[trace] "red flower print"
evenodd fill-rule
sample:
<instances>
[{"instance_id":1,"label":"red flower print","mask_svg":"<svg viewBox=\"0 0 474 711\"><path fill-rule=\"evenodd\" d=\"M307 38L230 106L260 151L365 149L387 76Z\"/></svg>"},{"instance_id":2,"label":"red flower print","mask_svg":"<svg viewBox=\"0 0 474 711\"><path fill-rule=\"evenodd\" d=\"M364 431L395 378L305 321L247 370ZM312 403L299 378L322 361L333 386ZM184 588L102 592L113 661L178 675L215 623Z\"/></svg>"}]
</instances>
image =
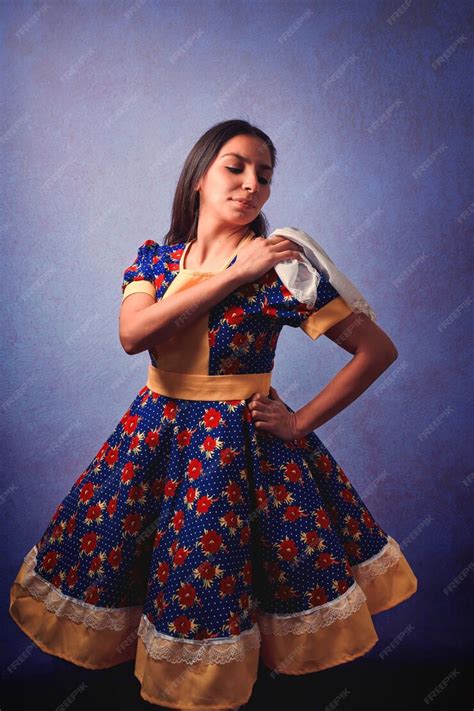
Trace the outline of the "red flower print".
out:
<instances>
[{"instance_id":1,"label":"red flower print","mask_svg":"<svg viewBox=\"0 0 474 711\"><path fill-rule=\"evenodd\" d=\"M245 525L242 529L240 535L240 544L244 546L248 544L250 540L251 531L249 526Z\"/></svg>"},{"instance_id":2,"label":"red flower print","mask_svg":"<svg viewBox=\"0 0 474 711\"><path fill-rule=\"evenodd\" d=\"M230 356L232 357L222 358L220 361L218 372L217 374L221 375L230 374L237 374L241 372L242 366L240 359L238 357Z\"/></svg>"},{"instance_id":3,"label":"red flower print","mask_svg":"<svg viewBox=\"0 0 474 711\"><path fill-rule=\"evenodd\" d=\"M374 520L370 513L366 510L362 513L362 521L365 525L368 528L372 528L376 525Z\"/></svg>"},{"instance_id":4,"label":"red flower print","mask_svg":"<svg viewBox=\"0 0 474 711\"><path fill-rule=\"evenodd\" d=\"M176 491L178 485L178 481L176 480L167 480L165 483L164 492L164 496L168 498L169 498L173 497Z\"/></svg>"},{"instance_id":5,"label":"red flower print","mask_svg":"<svg viewBox=\"0 0 474 711\"><path fill-rule=\"evenodd\" d=\"M292 561L296 559L298 551L296 543L292 539L284 538L278 545L277 543L278 557L287 561Z\"/></svg>"},{"instance_id":6,"label":"red flower print","mask_svg":"<svg viewBox=\"0 0 474 711\"><path fill-rule=\"evenodd\" d=\"M120 445L117 445L117 446L109 449L105 457L105 460L109 467L113 467L116 463L118 461L119 455L119 451Z\"/></svg>"},{"instance_id":7,"label":"red flower print","mask_svg":"<svg viewBox=\"0 0 474 711\"><path fill-rule=\"evenodd\" d=\"M317 531L311 531L307 532L301 532L301 538L307 545L306 552L310 553L316 549L319 548L319 549L324 548L324 542L320 537Z\"/></svg>"},{"instance_id":8,"label":"red flower print","mask_svg":"<svg viewBox=\"0 0 474 711\"><path fill-rule=\"evenodd\" d=\"M230 342L230 347L235 351L248 352L249 346L253 339L248 332L244 333L237 332L232 338Z\"/></svg>"},{"instance_id":9,"label":"red flower print","mask_svg":"<svg viewBox=\"0 0 474 711\"><path fill-rule=\"evenodd\" d=\"M196 513L199 515L204 514L208 512L211 506L218 498L212 498L207 495L203 495L198 499L196 507Z\"/></svg>"},{"instance_id":10,"label":"red flower print","mask_svg":"<svg viewBox=\"0 0 474 711\"><path fill-rule=\"evenodd\" d=\"M179 605L181 609L185 609L189 608L193 606L195 601L197 592L195 587L190 583L182 582L178 591L176 595L173 596L173 599L177 599Z\"/></svg>"},{"instance_id":11,"label":"red flower print","mask_svg":"<svg viewBox=\"0 0 474 711\"><path fill-rule=\"evenodd\" d=\"M332 469L332 463L330 459L327 455L323 454L318 454L316 457L316 462L318 469L322 472L326 474L331 473Z\"/></svg>"},{"instance_id":12,"label":"red flower print","mask_svg":"<svg viewBox=\"0 0 474 711\"><path fill-rule=\"evenodd\" d=\"M164 610L170 605L166 601L165 595L163 591L160 591L155 597L153 604L159 618L163 614Z\"/></svg>"},{"instance_id":13,"label":"red flower print","mask_svg":"<svg viewBox=\"0 0 474 711\"><path fill-rule=\"evenodd\" d=\"M268 304L268 300L265 296L262 311L263 315L268 317L272 319L276 319L278 315L278 312L275 306L272 306Z\"/></svg>"},{"instance_id":14,"label":"red flower print","mask_svg":"<svg viewBox=\"0 0 474 711\"><path fill-rule=\"evenodd\" d=\"M261 469L262 473L267 474L271 473L274 471L276 471L277 467L269 462L268 460L263 460L261 464Z\"/></svg>"},{"instance_id":15,"label":"red flower print","mask_svg":"<svg viewBox=\"0 0 474 711\"><path fill-rule=\"evenodd\" d=\"M220 327L216 328L210 328L208 332L208 339L209 349L212 350L212 349L215 345L216 341L216 337L220 329Z\"/></svg>"},{"instance_id":16,"label":"red flower print","mask_svg":"<svg viewBox=\"0 0 474 711\"><path fill-rule=\"evenodd\" d=\"M107 505L107 512L110 518L112 518L115 513L117 508L118 494L115 494L109 501Z\"/></svg>"},{"instance_id":17,"label":"red flower print","mask_svg":"<svg viewBox=\"0 0 474 711\"><path fill-rule=\"evenodd\" d=\"M219 586L220 595L221 599L227 595L231 595L235 592L236 580L232 575L228 575L222 579Z\"/></svg>"},{"instance_id":18,"label":"red flower print","mask_svg":"<svg viewBox=\"0 0 474 711\"><path fill-rule=\"evenodd\" d=\"M265 510L268 506L268 501L267 494L266 490L262 487L258 487L255 492L255 494L257 509L261 510Z\"/></svg>"},{"instance_id":19,"label":"red flower print","mask_svg":"<svg viewBox=\"0 0 474 711\"><path fill-rule=\"evenodd\" d=\"M76 564L76 565L70 568L67 574L66 579L66 583L71 590L76 584L78 579L78 573L79 563Z\"/></svg>"},{"instance_id":20,"label":"red flower print","mask_svg":"<svg viewBox=\"0 0 474 711\"><path fill-rule=\"evenodd\" d=\"M191 509L194 502L198 494L198 489L195 487L189 487L185 495L184 500L188 506L189 509Z\"/></svg>"},{"instance_id":21,"label":"red flower print","mask_svg":"<svg viewBox=\"0 0 474 711\"><path fill-rule=\"evenodd\" d=\"M151 483L150 490L153 497L157 499L161 499L164 491L164 485L165 483L163 478L155 478Z\"/></svg>"},{"instance_id":22,"label":"red flower print","mask_svg":"<svg viewBox=\"0 0 474 711\"><path fill-rule=\"evenodd\" d=\"M89 525L93 523L101 523L103 519L102 512L105 507L105 502L99 501L99 502L90 506L89 507L86 514L84 518L84 522Z\"/></svg>"},{"instance_id":23,"label":"red flower print","mask_svg":"<svg viewBox=\"0 0 474 711\"><path fill-rule=\"evenodd\" d=\"M243 593L240 597L239 603L241 608L241 609L246 610L248 609L250 601L250 598L248 593Z\"/></svg>"},{"instance_id":24,"label":"red flower print","mask_svg":"<svg viewBox=\"0 0 474 711\"><path fill-rule=\"evenodd\" d=\"M47 553L44 557L41 566L40 564L40 569L46 572L50 572L54 569L58 562L59 558L59 554L56 550L52 550Z\"/></svg>"},{"instance_id":25,"label":"red flower print","mask_svg":"<svg viewBox=\"0 0 474 711\"><path fill-rule=\"evenodd\" d=\"M101 590L95 584L86 589L83 596L85 601L89 604L96 605L100 598L99 591Z\"/></svg>"},{"instance_id":26,"label":"red flower print","mask_svg":"<svg viewBox=\"0 0 474 711\"><path fill-rule=\"evenodd\" d=\"M250 560L247 560L242 569L242 577L244 581L245 584L250 585L252 582L253 572L252 565Z\"/></svg>"},{"instance_id":27,"label":"red flower print","mask_svg":"<svg viewBox=\"0 0 474 711\"><path fill-rule=\"evenodd\" d=\"M178 511L175 511L175 512L172 518L172 525L174 529L174 530L177 534L182 528L184 524L185 516L183 509Z\"/></svg>"},{"instance_id":28,"label":"red flower print","mask_svg":"<svg viewBox=\"0 0 474 711\"><path fill-rule=\"evenodd\" d=\"M302 473L300 468L297 464L293 462L289 462L284 468L283 466L285 479L293 483L300 483L302 480Z\"/></svg>"},{"instance_id":29,"label":"red flower print","mask_svg":"<svg viewBox=\"0 0 474 711\"><path fill-rule=\"evenodd\" d=\"M221 535L215 531L207 531L205 528L205 533L201 537L199 542L201 546L204 553L213 555L217 553L221 549L223 540Z\"/></svg>"},{"instance_id":30,"label":"red flower print","mask_svg":"<svg viewBox=\"0 0 474 711\"><path fill-rule=\"evenodd\" d=\"M327 513L323 508L319 508L315 513L316 521L317 525L322 528L326 529L330 529L330 519Z\"/></svg>"},{"instance_id":31,"label":"red flower print","mask_svg":"<svg viewBox=\"0 0 474 711\"><path fill-rule=\"evenodd\" d=\"M344 471L340 466L341 465L336 465L336 471L338 476L337 477L340 482L344 484L350 484L349 480Z\"/></svg>"},{"instance_id":32,"label":"red flower print","mask_svg":"<svg viewBox=\"0 0 474 711\"><path fill-rule=\"evenodd\" d=\"M123 428L124 432L128 435L132 435L136 428L138 423L139 417L138 413L136 415L125 417L123 423Z\"/></svg>"},{"instance_id":33,"label":"red flower print","mask_svg":"<svg viewBox=\"0 0 474 711\"><path fill-rule=\"evenodd\" d=\"M343 542L343 544L346 555L352 559L360 559L362 556L360 546L354 541Z\"/></svg>"},{"instance_id":34,"label":"red flower print","mask_svg":"<svg viewBox=\"0 0 474 711\"><path fill-rule=\"evenodd\" d=\"M210 562L204 560L194 571L195 577L201 579L203 583L205 588L210 588L213 581L217 576L222 578L223 572L219 565L218 567L214 565Z\"/></svg>"},{"instance_id":35,"label":"red flower print","mask_svg":"<svg viewBox=\"0 0 474 711\"><path fill-rule=\"evenodd\" d=\"M169 573L169 564L165 561L163 561L158 564L156 571L155 576L159 581L160 583L164 584L168 581Z\"/></svg>"},{"instance_id":36,"label":"red flower print","mask_svg":"<svg viewBox=\"0 0 474 711\"><path fill-rule=\"evenodd\" d=\"M285 574L284 574L276 561L268 561L264 563L264 568L270 580L275 581L277 580L282 582L285 578Z\"/></svg>"},{"instance_id":37,"label":"red flower print","mask_svg":"<svg viewBox=\"0 0 474 711\"><path fill-rule=\"evenodd\" d=\"M51 585L52 585L56 588L60 588L64 579L64 571L61 570L55 574L51 579Z\"/></svg>"},{"instance_id":38,"label":"red flower print","mask_svg":"<svg viewBox=\"0 0 474 711\"><path fill-rule=\"evenodd\" d=\"M284 521L292 522L297 520L302 517L305 517L310 515L309 513L305 513L300 507L296 506L288 506L285 511L283 515Z\"/></svg>"},{"instance_id":39,"label":"red flower print","mask_svg":"<svg viewBox=\"0 0 474 711\"><path fill-rule=\"evenodd\" d=\"M351 504L355 504L355 500L353 495L349 490L345 489L339 492L342 499L346 502Z\"/></svg>"},{"instance_id":40,"label":"red flower print","mask_svg":"<svg viewBox=\"0 0 474 711\"><path fill-rule=\"evenodd\" d=\"M194 430L187 428L178 433L177 438L178 448L182 448L190 445L192 435Z\"/></svg>"},{"instance_id":41,"label":"red flower print","mask_svg":"<svg viewBox=\"0 0 474 711\"><path fill-rule=\"evenodd\" d=\"M240 522L239 516L238 518L237 514L233 511L228 511L224 516L220 517L219 522L227 527L233 536Z\"/></svg>"},{"instance_id":42,"label":"red flower print","mask_svg":"<svg viewBox=\"0 0 474 711\"><path fill-rule=\"evenodd\" d=\"M81 547L80 552L81 556L84 553L91 556L97 545L98 541L98 534L94 531L85 534L81 539Z\"/></svg>"},{"instance_id":43,"label":"red flower print","mask_svg":"<svg viewBox=\"0 0 474 711\"><path fill-rule=\"evenodd\" d=\"M88 575L92 577L96 574L103 575L104 571L102 565L106 557L105 553L99 552L92 560L89 567Z\"/></svg>"},{"instance_id":44,"label":"red flower print","mask_svg":"<svg viewBox=\"0 0 474 711\"><path fill-rule=\"evenodd\" d=\"M221 440L217 438L217 439L210 436L206 436L199 448L205 454L208 459L213 455L216 450L222 448L223 444Z\"/></svg>"},{"instance_id":45,"label":"red flower print","mask_svg":"<svg viewBox=\"0 0 474 711\"><path fill-rule=\"evenodd\" d=\"M108 443L107 441L103 443L99 451L96 456L96 458L98 461L102 460L108 447Z\"/></svg>"},{"instance_id":46,"label":"red flower print","mask_svg":"<svg viewBox=\"0 0 474 711\"><path fill-rule=\"evenodd\" d=\"M159 443L159 430L155 429L147 432L147 433L144 440L147 445L151 450L155 450Z\"/></svg>"},{"instance_id":47,"label":"red flower print","mask_svg":"<svg viewBox=\"0 0 474 711\"><path fill-rule=\"evenodd\" d=\"M129 489L128 496L126 503L130 505L133 505L137 503L145 504L146 498L146 493L149 487L147 483L140 483L133 486Z\"/></svg>"},{"instance_id":48,"label":"red flower print","mask_svg":"<svg viewBox=\"0 0 474 711\"><path fill-rule=\"evenodd\" d=\"M239 617L236 613L231 613L229 617L226 625L224 625L224 629L228 631L233 635L239 635L241 632L241 627Z\"/></svg>"},{"instance_id":49,"label":"red flower print","mask_svg":"<svg viewBox=\"0 0 474 711\"><path fill-rule=\"evenodd\" d=\"M345 529L350 536L356 536L358 533L360 537L359 521L353 517L347 515L346 520L346 529Z\"/></svg>"},{"instance_id":50,"label":"red flower print","mask_svg":"<svg viewBox=\"0 0 474 711\"><path fill-rule=\"evenodd\" d=\"M323 570L328 568L332 565L336 564L339 562L331 553L323 552L318 555L316 563L316 567Z\"/></svg>"},{"instance_id":51,"label":"red flower print","mask_svg":"<svg viewBox=\"0 0 474 711\"><path fill-rule=\"evenodd\" d=\"M184 564L191 553L191 549L184 547L179 547L175 552L173 556L173 563L175 567L184 565Z\"/></svg>"},{"instance_id":52,"label":"red flower print","mask_svg":"<svg viewBox=\"0 0 474 711\"><path fill-rule=\"evenodd\" d=\"M93 497L94 493L94 488L93 483L89 482L85 484L84 485L79 494L79 499L82 503L86 503Z\"/></svg>"},{"instance_id":53,"label":"red flower print","mask_svg":"<svg viewBox=\"0 0 474 711\"><path fill-rule=\"evenodd\" d=\"M129 444L128 451L133 453L134 454L141 452L141 443L143 439L144 441L144 434L140 432L137 433L137 434L132 437Z\"/></svg>"},{"instance_id":54,"label":"red flower print","mask_svg":"<svg viewBox=\"0 0 474 711\"><path fill-rule=\"evenodd\" d=\"M265 345L266 339L266 335L265 333L261 333L256 338L254 347L256 352L259 353L261 352Z\"/></svg>"},{"instance_id":55,"label":"red flower print","mask_svg":"<svg viewBox=\"0 0 474 711\"><path fill-rule=\"evenodd\" d=\"M237 483L233 482L229 482L229 484L225 487L224 491L224 495L227 496L228 503L235 505L242 502L242 496L241 487Z\"/></svg>"},{"instance_id":56,"label":"red flower print","mask_svg":"<svg viewBox=\"0 0 474 711\"><path fill-rule=\"evenodd\" d=\"M220 454L220 461L222 465L227 465L232 464L237 455L237 451L235 449L229 448L224 448Z\"/></svg>"},{"instance_id":57,"label":"red flower print","mask_svg":"<svg viewBox=\"0 0 474 711\"><path fill-rule=\"evenodd\" d=\"M188 463L187 474L190 480L194 480L198 479L202 473L202 463L197 459L193 459Z\"/></svg>"},{"instance_id":58,"label":"red flower print","mask_svg":"<svg viewBox=\"0 0 474 711\"><path fill-rule=\"evenodd\" d=\"M213 429L217 427L221 424L222 416L221 412L217 409L213 408L208 408L205 412L203 416L203 420L205 428L209 430L209 429Z\"/></svg>"},{"instance_id":59,"label":"red flower print","mask_svg":"<svg viewBox=\"0 0 474 711\"><path fill-rule=\"evenodd\" d=\"M77 486L82 483L82 482L89 472L89 468L87 468L87 469L83 471L77 479L75 483L75 486Z\"/></svg>"},{"instance_id":60,"label":"red flower print","mask_svg":"<svg viewBox=\"0 0 474 711\"><path fill-rule=\"evenodd\" d=\"M339 594L337 595L341 595L346 592L346 591L349 587L349 582L345 579L341 579L343 580L333 581L333 589Z\"/></svg>"},{"instance_id":61,"label":"red flower print","mask_svg":"<svg viewBox=\"0 0 474 711\"><path fill-rule=\"evenodd\" d=\"M177 414L177 406L175 402L170 400L163 406L163 418L171 421L175 421Z\"/></svg>"},{"instance_id":62,"label":"red flower print","mask_svg":"<svg viewBox=\"0 0 474 711\"><path fill-rule=\"evenodd\" d=\"M197 628L196 623L185 616L181 615L168 625L169 630L176 633L180 634L184 636L189 634L190 632L194 632Z\"/></svg>"},{"instance_id":63,"label":"red flower print","mask_svg":"<svg viewBox=\"0 0 474 711\"><path fill-rule=\"evenodd\" d=\"M134 466L132 462L127 462L124 466L122 470L121 481L126 484L128 483L133 479L135 472Z\"/></svg>"},{"instance_id":64,"label":"red flower print","mask_svg":"<svg viewBox=\"0 0 474 711\"><path fill-rule=\"evenodd\" d=\"M77 516L77 512L74 512L67 522L66 529L67 534L70 536L73 534L76 527Z\"/></svg>"},{"instance_id":65,"label":"red flower print","mask_svg":"<svg viewBox=\"0 0 474 711\"><path fill-rule=\"evenodd\" d=\"M234 327L239 326L242 322L244 318L245 313L243 308L239 306L231 306L224 312L223 319L228 325Z\"/></svg>"},{"instance_id":66,"label":"red flower print","mask_svg":"<svg viewBox=\"0 0 474 711\"><path fill-rule=\"evenodd\" d=\"M270 488L270 492L274 501L274 506L279 507L282 502L290 503L293 499L293 496L288 491L285 485L275 485Z\"/></svg>"},{"instance_id":67,"label":"red flower print","mask_svg":"<svg viewBox=\"0 0 474 711\"><path fill-rule=\"evenodd\" d=\"M121 565L122 559L122 546L116 546L109 551L107 559L109 564L113 570L117 571Z\"/></svg>"},{"instance_id":68,"label":"red flower print","mask_svg":"<svg viewBox=\"0 0 474 711\"><path fill-rule=\"evenodd\" d=\"M61 542L63 538L65 523L61 521L53 527L53 530L51 534L50 541L51 542Z\"/></svg>"},{"instance_id":69,"label":"red flower print","mask_svg":"<svg viewBox=\"0 0 474 711\"><path fill-rule=\"evenodd\" d=\"M313 590L307 593L306 594L309 600L312 607L316 607L324 604L328 602L329 598L327 593L325 589L321 586L315 586Z\"/></svg>"},{"instance_id":70,"label":"red flower print","mask_svg":"<svg viewBox=\"0 0 474 711\"><path fill-rule=\"evenodd\" d=\"M137 513L130 513L122 519L123 526L124 532L129 534L133 536L137 535L142 526L142 516Z\"/></svg>"}]
</instances>

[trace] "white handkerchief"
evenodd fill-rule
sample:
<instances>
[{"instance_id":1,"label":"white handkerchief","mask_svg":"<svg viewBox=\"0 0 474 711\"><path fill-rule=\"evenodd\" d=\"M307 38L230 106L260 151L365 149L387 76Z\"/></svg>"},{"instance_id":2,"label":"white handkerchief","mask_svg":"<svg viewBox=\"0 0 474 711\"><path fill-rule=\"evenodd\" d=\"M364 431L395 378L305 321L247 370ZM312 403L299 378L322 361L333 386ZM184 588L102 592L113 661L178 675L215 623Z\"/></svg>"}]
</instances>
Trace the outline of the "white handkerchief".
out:
<instances>
[{"instance_id":1,"label":"white handkerchief","mask_svg":"<svg viewBox=\"0 0 474 711\"><path fill-rule=\"evenodd\" d=\"M320 276L319 272L323 271L330 282L354 312L364 313L374 321L376 320L375 312L364 297L346 275L342 273L317 241L304 231L291 227L283 227L273 231L268 237L279 235L290 239L304 248L304 253L301 260L289 259L277 263L274 267L276 272L289 291L300 301L310 307L315 306Z\"/></svg>"}]
</instances>

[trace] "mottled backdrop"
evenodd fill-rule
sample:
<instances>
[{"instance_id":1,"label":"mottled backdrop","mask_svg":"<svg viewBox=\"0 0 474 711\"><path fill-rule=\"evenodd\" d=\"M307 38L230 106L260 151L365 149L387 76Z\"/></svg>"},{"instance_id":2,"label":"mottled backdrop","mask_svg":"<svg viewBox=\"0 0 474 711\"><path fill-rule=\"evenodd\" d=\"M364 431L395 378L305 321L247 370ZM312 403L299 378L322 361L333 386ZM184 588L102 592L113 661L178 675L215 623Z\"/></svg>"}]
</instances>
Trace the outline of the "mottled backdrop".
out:
<instances>
[{"instance_id":1,"label":"mottled backdrop","mask_svg":"<svg viewBox=\"0 0 474 711\"><path fill-rule=\"evenodd\" d=\"M198 137L217 121L241 117L259 125L276 143L279 160L271 197L264 209L272 228L296 225L316 238L365 295L400 353L394 364L354 403L318 431L382 527L399 541L419 580L419 592L402 606L373 618L381 641L365 658L307 678L262 678L249 707L305 693L313 700L308 708L325 708L347 687L340 709L377 708L398 692L405 708L422 708L430 691L438 709L462 688L467 673L459 670L468 653L468 607L474 567L472 547L472 440L468 337L472 329L472 243L474 219L471 133L473 14L470 2L326 1L91 2L78 0L0 3L3 92L0 138L3 216L0 223L2 251L2 379L3 473L1 488L3 629L9 641L2 658L2 672L21 707L28 708L56 675L47 692L51 709L87 678L87 693L77 695L74 708L88 708L101 692L119 709L146 708L130 671L91 673L39 652L7 616L9 588L24 555L39 538L56 507L107 438L146 379L148 354L128 356L117 338L122 276L146 238L161 242L169 224L174 189L184 159ZM313 343L302 330L286 328L281 336L273 383L293 409L305 404L351 357L324 336ZM411 673L419 683L417 690L405 688ZM7 668L20 656L22 662L13 672Z\"/></svg>"}]
</instances>

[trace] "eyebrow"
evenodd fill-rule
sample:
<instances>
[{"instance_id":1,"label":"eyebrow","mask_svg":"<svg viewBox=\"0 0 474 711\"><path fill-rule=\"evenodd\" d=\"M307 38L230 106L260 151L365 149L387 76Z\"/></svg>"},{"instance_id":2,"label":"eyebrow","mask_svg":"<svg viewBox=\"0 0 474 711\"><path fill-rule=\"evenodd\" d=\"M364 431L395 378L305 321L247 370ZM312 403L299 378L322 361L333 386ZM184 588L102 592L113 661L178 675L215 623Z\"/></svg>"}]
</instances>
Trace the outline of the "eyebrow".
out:
<instances>
[{"instance_id":1,"label":"eyebrow","mask_svg":"<svg viewBox=\"0 0 474 711\"><path fill-rule=\"evenodd\" d=\"M246 163L250 163L251 161L247 158L237 153L232 152L230 153L225 154L220 158L230 155L234 156ZM272 166L265 164L260 164L259 167L265 170L268 170L273 171L273 170Z\"/></svg>"}]
</instances>

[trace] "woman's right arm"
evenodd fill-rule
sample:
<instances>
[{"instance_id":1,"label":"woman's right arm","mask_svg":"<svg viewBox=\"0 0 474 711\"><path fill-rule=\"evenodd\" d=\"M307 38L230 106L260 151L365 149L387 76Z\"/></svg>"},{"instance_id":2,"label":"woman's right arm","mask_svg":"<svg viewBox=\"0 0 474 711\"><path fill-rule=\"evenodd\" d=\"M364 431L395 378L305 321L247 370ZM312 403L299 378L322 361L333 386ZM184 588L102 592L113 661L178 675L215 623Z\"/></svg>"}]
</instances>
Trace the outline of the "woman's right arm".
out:
<instances>
[{"instance_id":1,"label":"woman's right arm","mask_svg":"<svg viewBox=\"0 0 474 711\"><path fill-rule=\"evenodd\" d=\"M119 338L122 346L128 354L133 355L153 348L156 343L173 337L180 329L185 328L210 310L243 284L250 282L264 274L280 261L292 258L299 258L302 248L286 238L276 235L267 239L260 237L251 240L238 254L236 263L227 269L208 277L184 290L172 294L168 297L155 302L151 295L143 292L129 294L122 302L119 317Z\"/></svg>"}]
</instances>

